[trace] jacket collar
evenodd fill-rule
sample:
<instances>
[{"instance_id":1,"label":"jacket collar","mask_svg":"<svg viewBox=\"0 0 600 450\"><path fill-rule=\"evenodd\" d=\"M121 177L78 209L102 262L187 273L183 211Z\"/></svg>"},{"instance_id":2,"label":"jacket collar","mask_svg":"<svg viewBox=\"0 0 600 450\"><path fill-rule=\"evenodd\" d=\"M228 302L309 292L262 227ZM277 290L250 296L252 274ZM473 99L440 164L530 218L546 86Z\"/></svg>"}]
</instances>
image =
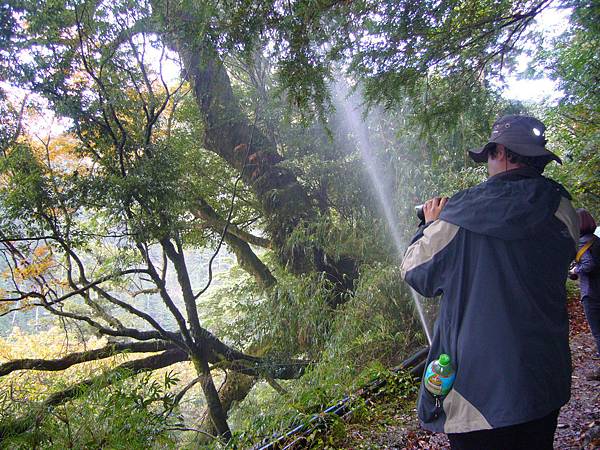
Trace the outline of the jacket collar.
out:
<instances>
[{"instance_id":1,"label":"jacket collar","mask_svg":"<svg viewBox=\"0 0 600 450\"><path fill-rule=\"evenodd\" d=\"M488 181L494 181L498 180L507 181L512 181L519 180L527 178L536 178L542 176L538 171L530 167L523 167L499 173L489 178Z\"/></svg>"}]
</instances>

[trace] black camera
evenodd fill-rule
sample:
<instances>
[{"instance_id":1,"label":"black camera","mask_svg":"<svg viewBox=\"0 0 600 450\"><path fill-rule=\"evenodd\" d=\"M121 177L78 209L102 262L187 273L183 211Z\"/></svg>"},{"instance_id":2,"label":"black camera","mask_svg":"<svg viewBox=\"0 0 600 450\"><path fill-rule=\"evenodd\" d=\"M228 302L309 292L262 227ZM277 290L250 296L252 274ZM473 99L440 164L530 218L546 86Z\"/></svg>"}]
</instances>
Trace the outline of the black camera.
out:
<instances>
[{"instance_id":1,"label":"black camera","mask_svg":"<svg viewBox=\"0 0 600 450\"><path fill-rule=\"evenodd\" d=\"M424 204L420 204L420 205L415 206L415 210L417 218L422 222L424 223L425 222L425 218L423 208Z\"/></svg>"}]
</instances>

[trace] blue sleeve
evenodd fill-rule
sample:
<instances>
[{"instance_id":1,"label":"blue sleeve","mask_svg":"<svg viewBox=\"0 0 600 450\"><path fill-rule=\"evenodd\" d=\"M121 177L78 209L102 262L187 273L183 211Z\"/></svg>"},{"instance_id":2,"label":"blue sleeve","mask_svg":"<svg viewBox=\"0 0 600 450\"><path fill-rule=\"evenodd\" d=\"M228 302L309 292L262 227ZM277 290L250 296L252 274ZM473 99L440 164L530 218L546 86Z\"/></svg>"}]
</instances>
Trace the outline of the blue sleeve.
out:
<instances>
[{"instance_id":1,"label":"blue sleeve","mask_svg":"<svg viewBox=\"0 0 600 450\"><path fill-rule=\"evenodd\" d=\"M575 273L590 273L596 271L598 268L597 256L594 255L595 247L598 245L595 242L582 256L580 260L575 267Z\"/></svg>"}]
</instances>

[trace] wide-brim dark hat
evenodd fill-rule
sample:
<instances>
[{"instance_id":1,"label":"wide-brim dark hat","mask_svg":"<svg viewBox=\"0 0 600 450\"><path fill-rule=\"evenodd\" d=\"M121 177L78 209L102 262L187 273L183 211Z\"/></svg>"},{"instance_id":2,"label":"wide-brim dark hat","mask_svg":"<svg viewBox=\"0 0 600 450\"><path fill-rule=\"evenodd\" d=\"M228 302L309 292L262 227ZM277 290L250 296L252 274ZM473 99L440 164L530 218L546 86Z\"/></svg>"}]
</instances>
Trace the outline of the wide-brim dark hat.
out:
<instances>
[{"instance_id":1,"label":"wide-brim dark hat","mask_svg":"<svg viewBox=\"0 0 600 450\"><path fill-rule=\"evenodd\" d=\"M549 161L554 160L561 164L562 162L560 158L545 147L546 142L545 135L545 127L543 123L534 117L515 115L506 115L496 121L493 126L491 135L487 144L482 147L470 150L469 153L472 159L477 162L487 162L487 151L492 148L497 144L501 144L514 153L524 156L530 157L547 156Z\"/></svg>"}]
</instances>

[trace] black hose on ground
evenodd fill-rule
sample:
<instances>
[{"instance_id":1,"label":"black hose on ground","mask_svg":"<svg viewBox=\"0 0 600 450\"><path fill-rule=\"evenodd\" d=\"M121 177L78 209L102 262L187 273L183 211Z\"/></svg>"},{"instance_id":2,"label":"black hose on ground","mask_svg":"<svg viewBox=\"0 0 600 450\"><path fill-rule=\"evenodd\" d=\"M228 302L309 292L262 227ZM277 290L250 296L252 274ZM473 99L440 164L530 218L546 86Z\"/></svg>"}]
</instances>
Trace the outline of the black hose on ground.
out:
<instances>
[{"instance_id":1,"label":"black hose on ground","mask_svg":"<svg viewBox=\"0 0 600 450\"><path fill-rule=\"evenodd\" d=\"M296 448L303 444L308 436L316 429L323 425L328 415L334 414L345 419L351 416L353 411L352 406L354 400L360 397L364 398L368 398L374 395L386 384L386 380L379 379L373 381L364 387L358 390L354 395L345 397L341 400L320 413L314 415L306 422L295 427L287 432L274 437L270 442L258 444L252 447L252 450L290 450ZM405 360L398 366L391 369L392 372L397 373L408 369L411 374L419 379L422 375L424 370L429 347L424 347Z\"/></svg>"}]
</instances>

